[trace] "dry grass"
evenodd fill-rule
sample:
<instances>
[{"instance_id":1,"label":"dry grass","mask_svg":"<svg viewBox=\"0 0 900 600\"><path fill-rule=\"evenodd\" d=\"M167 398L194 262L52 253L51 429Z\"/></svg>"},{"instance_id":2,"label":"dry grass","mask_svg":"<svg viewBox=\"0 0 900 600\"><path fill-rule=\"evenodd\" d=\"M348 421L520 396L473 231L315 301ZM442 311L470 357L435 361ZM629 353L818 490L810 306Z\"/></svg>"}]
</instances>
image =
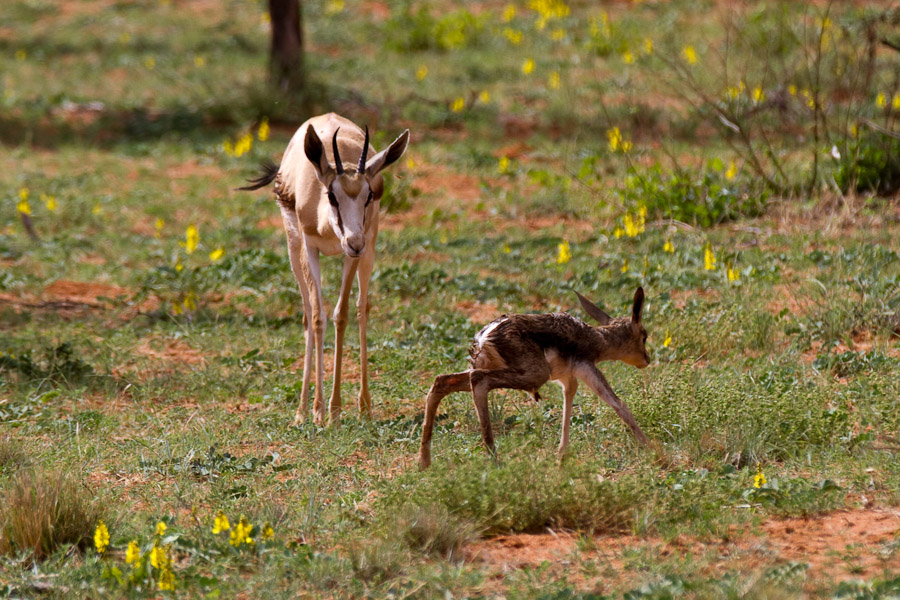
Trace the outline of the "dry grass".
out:
<instances>
[{"instance_id":1,"label":"dry grass","mask_svg":"<svg viewBox=\"0 0 900 600\"><path fill-rule=\"evenodd\" d=\"M49 473L27 469L18 472L0 494L0 554L11 555L24 554L33 561L44 560L64 545L76 545L84 548L91 539L93 530L103 511L97 499L90 496L89 492L70 476L64 473Z\"/></svg>"}]
</instances>

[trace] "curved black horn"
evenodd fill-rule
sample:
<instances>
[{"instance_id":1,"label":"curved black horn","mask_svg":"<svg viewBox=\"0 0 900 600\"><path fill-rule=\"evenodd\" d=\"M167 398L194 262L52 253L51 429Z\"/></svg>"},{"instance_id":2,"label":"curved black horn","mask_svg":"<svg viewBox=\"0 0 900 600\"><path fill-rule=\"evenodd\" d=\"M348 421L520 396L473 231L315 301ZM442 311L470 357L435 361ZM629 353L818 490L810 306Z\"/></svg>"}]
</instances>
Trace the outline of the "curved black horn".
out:
<instances>
[{"instance_id":1,"label":"curved black horn","mask_svg":"<svg viewBox=\"0 0 900 600\"><path fill-rule=\"evenodd\" d=\"M339 153L338 147L337 140L338 133L340 128L338 127L335 132L332 140L336 171L338 175L342 175L344 171L343 167Z\"/></svg>"},{"instance_id":2,"label":"curved black horn","mask_svg":"<svg viewBox=\"0 0 900 600\"><path fill-rule=\"evenodd\" d=\"M369 132L367 124L365 127L365 138L357 169L357 173L363 173L365 169L366 162L369 145Z\"/></svg>"}]
</instances>

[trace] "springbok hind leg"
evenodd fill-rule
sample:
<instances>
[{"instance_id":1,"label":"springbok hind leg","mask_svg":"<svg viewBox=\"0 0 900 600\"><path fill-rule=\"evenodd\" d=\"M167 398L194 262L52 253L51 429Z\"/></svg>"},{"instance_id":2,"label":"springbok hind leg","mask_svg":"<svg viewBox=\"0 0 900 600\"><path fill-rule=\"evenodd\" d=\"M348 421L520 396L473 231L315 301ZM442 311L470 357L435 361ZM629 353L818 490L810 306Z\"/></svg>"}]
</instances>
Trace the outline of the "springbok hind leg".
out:
<instances>
[{"instance_id":1,"label":"springbok hind leg","mask_svg":"<svg viewBox=\"0 0 900 600\"><path fill-rule=\"evenodd\" d=\"M431 456L430 452L432 433L438 407L442 399L450 393L466 391L470 390L470 371L437 376L427 396L422 438L420 448L420 457L419 462L421 470L429 467L431 463Z\"/></svg>"},{"instance_id":2,"label":"springbok hind leg","mask_svg":"<svg viewBox=\"0 0 900 600\"><path fill-rule=\"evenodd\" d=\"M311 306L308 286L304 277L302 262L305 258L305 251L302 237L299 232L299 225L296 213L290 207L282 206L281 209L288 247L291 268L299 287L303 305L303 322L305 343L301 395L301 400L294 418L295 425L309 419L309 385L311 372L314 343L313 335L311 329Z\"/></svg>"},{"instance_id":3,"label":"springbok hind leg","mask_svg":"<svg viewBox=\"0 0 900 600\"><path fill-rule=\"evenodd\" d=\"M549 380L550 368L546 361L537 360L529 362L523 360L526 369L513 369L509 368L492 370L478 369L472 371L470 376L474 402L481 428L483 441L486 448L490 455L496 459L496 453L490 420L488 401L488 394L491 390L504 388L534 392Z\"/></svg>"}]
</instances>

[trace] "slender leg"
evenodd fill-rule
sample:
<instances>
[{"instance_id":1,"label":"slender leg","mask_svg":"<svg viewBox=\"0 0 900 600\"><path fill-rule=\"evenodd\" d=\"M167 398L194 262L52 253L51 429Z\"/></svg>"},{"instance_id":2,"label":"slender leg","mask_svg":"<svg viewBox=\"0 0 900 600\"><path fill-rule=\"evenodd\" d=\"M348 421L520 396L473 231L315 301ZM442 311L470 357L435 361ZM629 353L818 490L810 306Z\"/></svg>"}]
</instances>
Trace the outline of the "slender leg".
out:
<instances>
[{"instance_id":1,"label":"slender leg","mask_svg":"<svg viewBox=\"0 0 900 600\"><path fill-rule=\"evenodd\" d=\"M431 465L431 457L430 450L432 433L438 407L442 399L450 393L470 390L470 371L438 376L435 380L427 396L422 439L420 447L420 468L424 469Z\"/></svg>"},{"instance_id":2,"label":"slender leg","mask_svg":"<svg viewBox=\"0 0 900 600\"><path fill-rule=\"evenodd\" d=\"M313 410L315 423L322 424L325 419L325 407L323 397L324 363L324 337L327 318L325 313L321 290L321 279L318 250L310 245L304 235L304 244L306 251L306 260L301 262L304 280L309 290L310 310L310 315L309 319L316 350L316 370L315 375L316 383Z\"/></svg>"},{"instance_id":3,"label":"slender leg","mask_svg":"<svg viewBox=\"0 0 900 600\"><path fill-rule=\"evenodd\" d=\"M548 381L550 374L550 368L545 360L537 360L530 364L528 370L505 369L491 370L476 369L472 371L470 377L475 407L477 412L482 432L483 441L489 453L494 457L496 456L488 406L488 394L490 390L502 388L515 389L532 392Z\"/></svg>"},{"instance_id":4,"label":"slender leg","mask_svg":"<svg viewBox=\"0 0 900 600\"><path fill-rule=\"evenodd\" d=\"M370 279L374 268L375 258L375 245L374 239L359 262L357 279L358 278L359 295L357 305L359 333L361 382L358 403L360 414L372 418L372 405L368 386L367 347L367 324L370 306L368 299L368 291Z\"/></svg>"},{"instance_id":5,"label":"slender leg","mask_svg":"<svg viewBox=\"0 0 900 600\"><path fill-rule=\"evenodd\" d=\"M305 346L302 381L301 400L296 413L294 422L299 423L309 418L309 383L310 379L313 342L310 317L311 307L309 296L309 290L303 275L302 262L305 258L305 251L302 237L300 233L298 218L295 212L283 206L281 210L287 239L291 268L300 289L303 305L303 319Z\"/></svg>"},{"instance_id":6,"label":"slender leg","mask_svg":"<svg viewBox=\"0 0 900 600\"><path fill-rule=\"evenodd\" d=\"M649 445L648 439L637 423L629 408L614 392L603 375L595 365L585 362L575 364L574 371L575 375L580 379L615 411L631 430L638 442L645 446Z\"/></svg>"},{"instance_id":7,"label":"slender leg","mask_svg":"<svg viewBox=\"0 0 900 600\"><path fill-rule=\"evenodd\" d=\"M564 392L564 403L562 421L562 429L561 440L558 452L558 458L561 463L567 447L569 443L570 426L573 408L573 401L577 388L577 379L573 376L570 376L560 381Z\"/></svg>"},{"instance_id":8,"label":"slender leg","mask_svg":"<svg viewBox=\"0 0 900 600\"><path fill-rule=\"evenodd\" d=\"M346 257L344 261L341 287L338 301L333 316L335 328L335 342L333 388L329 403L329 424L334 425L340 424L341 398L340 394L343 347L344 337L348 318L349 298L359 259Z\"/></svg>"}]
</instances>

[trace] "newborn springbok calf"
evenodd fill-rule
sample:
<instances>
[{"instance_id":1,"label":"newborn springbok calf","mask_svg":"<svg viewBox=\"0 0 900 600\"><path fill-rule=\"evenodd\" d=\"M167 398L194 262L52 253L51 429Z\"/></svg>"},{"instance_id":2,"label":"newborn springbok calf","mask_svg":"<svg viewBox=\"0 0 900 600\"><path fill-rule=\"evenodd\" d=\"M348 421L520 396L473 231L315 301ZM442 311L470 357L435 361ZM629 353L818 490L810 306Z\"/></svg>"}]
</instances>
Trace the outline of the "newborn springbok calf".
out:
<instances>
[{"instance_id":1,"label":"newborn springbok calf","mask_svg":"<svg viewBox=\"0 0 900 600\"><path fill-rule=\"evenodd\" d=\"M480 424L484 443L490 454L494 455L495 451L488 406L488 392L502 388L530 391L539 400L538 389L550 379L562 385L565 398L559 454L561 459L569 442L569 433L574 397L579 379L615 410L642 445L648 445L648 440L624 402L618 398L595 364L600 361L619 360L638 368L648 367L649 359L645 346L647 334L640 321L644 297L643 289L639 287L635 292L631 317L612 318L576 291L583 309L601 325L593 327L566 313L505 315L487 325L475 336L470 351L471 368L463 372L437 376L426 399L426 408L420 452L420 468L427 468L431 463L430 447L433 428L439 402L450 393L471 390Z\"/></svg>"}]
</instances>

